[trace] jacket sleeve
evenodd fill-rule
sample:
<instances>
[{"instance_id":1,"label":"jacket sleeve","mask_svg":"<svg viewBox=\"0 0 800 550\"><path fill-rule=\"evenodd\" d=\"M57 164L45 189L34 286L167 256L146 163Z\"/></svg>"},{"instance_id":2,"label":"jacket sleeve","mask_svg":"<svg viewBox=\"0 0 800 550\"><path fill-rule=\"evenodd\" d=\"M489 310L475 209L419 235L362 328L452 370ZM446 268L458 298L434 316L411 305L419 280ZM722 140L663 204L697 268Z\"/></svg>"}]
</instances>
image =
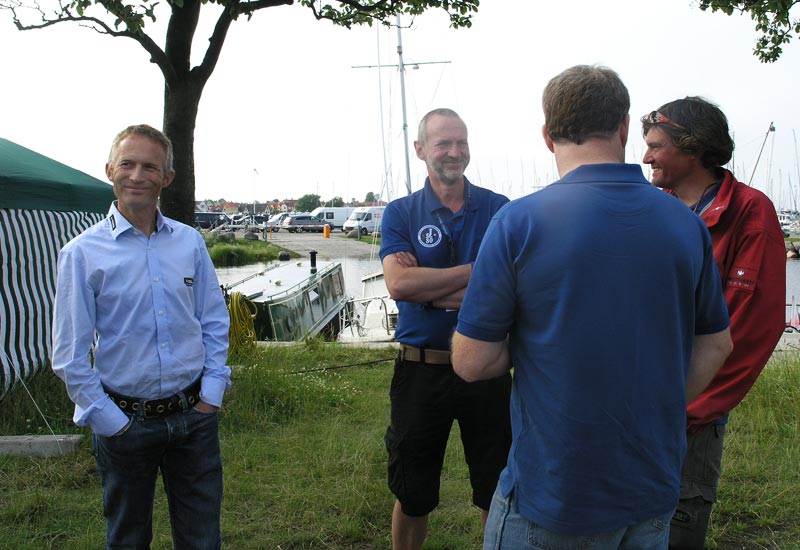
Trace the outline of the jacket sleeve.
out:
<instances>
[{"instance_id":1,"label":"jacket sleeve","mask_svg":"<svg viewBox=\"0 0 800 550\"><path fill-rule=\"evenodd\" d=\"M723 417L739 404L752 387L771 355L784 329L785 321L785 298L786 256L776 215L768 209L751 212L752 219L745 225L746 229L729 243L733 248L721 271L726 302L729 310L731 336L735 348L708 387L688 406L687 419L689 431L698 431L718 419Z\"/></svg>"}]
</instances>

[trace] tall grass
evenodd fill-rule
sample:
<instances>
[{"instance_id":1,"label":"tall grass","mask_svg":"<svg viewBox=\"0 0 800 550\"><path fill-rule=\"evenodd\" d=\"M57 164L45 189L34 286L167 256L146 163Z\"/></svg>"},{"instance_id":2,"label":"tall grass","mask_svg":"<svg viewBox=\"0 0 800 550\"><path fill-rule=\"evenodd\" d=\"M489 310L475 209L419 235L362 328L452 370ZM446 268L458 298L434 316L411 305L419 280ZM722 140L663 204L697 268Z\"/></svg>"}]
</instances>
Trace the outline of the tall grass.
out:
<instances>
[{"instance_id":1,"label":"tall grass","mask_svg":"<svg viewBox=\"0 0 800 550\"><path fill-rule=\"evenodd\" d=\"M252 241L240 238L233 241L223 241L216 236L208 234L205 239L209 254L215 267L233 267L267 262L278 259L278 255L285 250L279 246L259 240ZM298 257L296 253L290 252L291 257Z\"/></svg>"},{"instance_id":2,"label":"tall grass","mask_svg":"<svg viewBox=\"0 0 800 550\"><path fill-rule=\"evenodd\" d=\"M717 505L714 510L712 540L720 544L720 548L774 549L800 549L800 429L800 354L776 353L748 396L731 414L726 435L723 471ZM727 546L727 541L747 541L745 546Z\"/></svg>"},{"instance_id":3,"label":"tall grass","mask_svg":"<svg viewBox=\"0 0 800 550\"><path fill-rule=\"evenodd\" d=\"M221 438L225 480L222 524L225 549L357 549L390 548L390 514L393 498L386 487L386 452L382 441L389 415L388 391L394 354L391 350L354 349L313 340L305 344L264 348L238 361L221 419ZM728 430L723 475L708 544L715 550L800 548L800 482L798 438L800 411L800 354L776 355L747 398L732 415ZM75 455L54 458L0 457L0 548L78 550L103 547L104 535L101 495L87 439ZM468 476L456 425L453 430L443 472L440 507L433 513L426 549L468 549L480 547L481 531L477 512L471 504ZM17 392L0 404L0 434L25 433L25 422L11 421L27 398ZM163 491L157 491L153 550L171 548L168 514ZM35 380L32 392L65 393L61 381L43 374ZM45 414L66 423L71 416L71 406L52 398Z\"/></svg>"}]
</instances>

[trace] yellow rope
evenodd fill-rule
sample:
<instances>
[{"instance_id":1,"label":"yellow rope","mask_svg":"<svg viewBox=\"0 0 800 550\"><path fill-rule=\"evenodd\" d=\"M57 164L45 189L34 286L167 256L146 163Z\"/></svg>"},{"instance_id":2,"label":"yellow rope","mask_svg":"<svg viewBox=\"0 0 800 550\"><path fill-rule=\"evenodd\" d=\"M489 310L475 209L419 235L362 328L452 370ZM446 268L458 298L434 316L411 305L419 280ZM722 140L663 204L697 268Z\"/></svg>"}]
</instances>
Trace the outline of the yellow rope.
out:
<instances>
[{"instance_id":1,"label":"yellow rope","mask_svg":"<svg viewBox=\"0 0 800 550\"><path fill-rule=\"evenodd\" d=\"M239 292L234 292L230 294L228 309L230 317L229 342L229 353L234 354L249 350L254 349L256 345L256 338L254 326L254 319L256 315L256 306Z\"/></svg>"}]
</instances>

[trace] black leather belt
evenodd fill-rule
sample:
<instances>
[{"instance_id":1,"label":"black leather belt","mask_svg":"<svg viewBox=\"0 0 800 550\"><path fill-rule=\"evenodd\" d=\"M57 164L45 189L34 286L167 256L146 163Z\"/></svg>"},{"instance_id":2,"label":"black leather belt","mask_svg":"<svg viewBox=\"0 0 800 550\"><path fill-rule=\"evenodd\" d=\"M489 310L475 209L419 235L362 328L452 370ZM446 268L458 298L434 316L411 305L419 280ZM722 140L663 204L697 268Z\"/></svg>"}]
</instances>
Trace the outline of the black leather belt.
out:
<instances>
[{"instance_id":1,"label":"black leather belt","mask_svg":"<svg viewBox=\"0 0 800 550\"><path fill-rule=\"evenodd\" d=\"M140 414L145 418L155 418L169 415L192 408L200 401L201 381L199 379L190 386L170 397L155 399L149 399L127 396L114 392L103 386L106 392L114 403L124 412L132 414Z\"/></svg>"},{"instance_id":2,"label":"black leather belt","mask_svg":"<svg viewBox=\"0 0 800 550\"><path fill-rule=\"evenodd\" d=\"M405 344L401 344L400 349L400 355L402 360L407 361L424 363L432 365L451 365L451 352L448 350L440 350L425 348L419 348Z\"/></svg>"}]
</instances>

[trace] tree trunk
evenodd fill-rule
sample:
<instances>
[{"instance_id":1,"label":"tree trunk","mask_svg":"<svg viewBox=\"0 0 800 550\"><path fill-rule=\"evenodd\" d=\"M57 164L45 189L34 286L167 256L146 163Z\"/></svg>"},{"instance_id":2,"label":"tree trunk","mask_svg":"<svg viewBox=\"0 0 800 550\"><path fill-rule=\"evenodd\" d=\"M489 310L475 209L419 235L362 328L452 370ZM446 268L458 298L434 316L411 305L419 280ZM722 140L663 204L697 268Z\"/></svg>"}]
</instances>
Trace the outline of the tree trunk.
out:
<instances>
[{"instance_id":1,"label":"tree trunk","mask_svg":"<svg viewBox=\"0 0 800 550\"><path fill-rule=\"evenodd\" d=\"M172 141L174 152L174 168L176 175L171 185L161 192L161 208L164 215L189 225L194 225L195 185L194 156L193 143L199 103L205 82L198 82L190 77L171 86L165 85L163 130Z\"/></svg>"}]
</instances>

